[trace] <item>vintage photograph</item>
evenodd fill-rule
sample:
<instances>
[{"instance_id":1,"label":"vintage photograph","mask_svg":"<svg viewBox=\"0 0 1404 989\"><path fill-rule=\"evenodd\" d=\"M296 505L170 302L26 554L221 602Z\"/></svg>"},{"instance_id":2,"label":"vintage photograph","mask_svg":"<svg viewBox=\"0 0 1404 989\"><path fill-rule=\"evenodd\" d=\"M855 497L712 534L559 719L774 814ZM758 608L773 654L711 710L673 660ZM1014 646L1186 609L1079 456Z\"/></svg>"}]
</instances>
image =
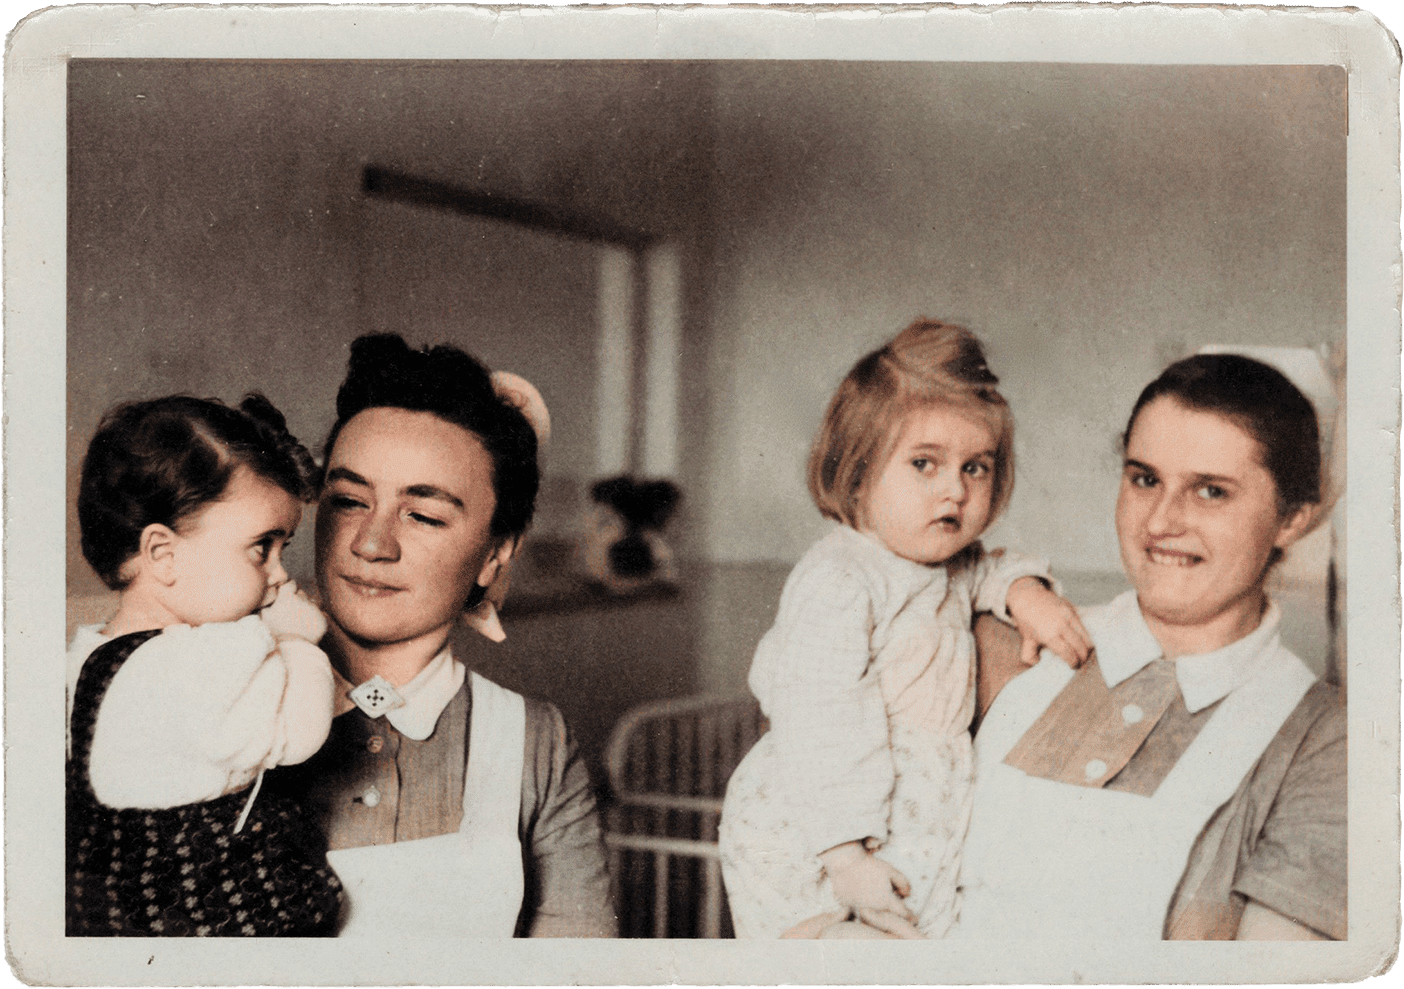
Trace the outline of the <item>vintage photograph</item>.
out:
<instances>
[{"instance_id":1,"label":"vintage photograph","mask_svg":"<svg viewBox=\"0 0 1404 989\"><path fill-rule=\"evenodd\" d=\"M1398 55L1380 62L1361 23L1293 21L1304 55L1139 47L1155 25L1104 21L1132 43L1033 58L1022 40L1071 25L1023 17L959 58L948 42L895 43L890 24L797 45L739 11L652 45L584 44L613 12L545 11L491 29L465 9L443 23L398 12L404 45L378 49L340 20L350 52L246 43L280 28L270 10L219 35L226 48L132 41L71 50L43 120L59 142L57 242L59 307L37 321L58 337L17 356L23 312L7 306L8 366L40 368L51 588L35 638L6 640L7 704L21 675L43 686L43 753L9 789L7 861L14 862L17 820L44 820L36 858L7 881L10 954L23 981L341 983L561 981L1281 981L1365 978L1398 945L1398 606L1394 528L1395 471L1373 443L1398 423L1398 316L1382 286L1398 252L1397 95L1359 96L1367 69L1398 81ZM13 525L25 475L11 411L7 598L27 579ZM1394 210L1394 248L1358 220L1380 188ZM46 891L36 918L16 928L19 889ZM469 39L453 57L432 39L451 22ZM25 137L7 104L7 163ZM1256 941L1210 955L1184 941ZM911 28L962 27L927 10ZM7 292L21 270L7 229Z\"/></svg>"}]
</instances>

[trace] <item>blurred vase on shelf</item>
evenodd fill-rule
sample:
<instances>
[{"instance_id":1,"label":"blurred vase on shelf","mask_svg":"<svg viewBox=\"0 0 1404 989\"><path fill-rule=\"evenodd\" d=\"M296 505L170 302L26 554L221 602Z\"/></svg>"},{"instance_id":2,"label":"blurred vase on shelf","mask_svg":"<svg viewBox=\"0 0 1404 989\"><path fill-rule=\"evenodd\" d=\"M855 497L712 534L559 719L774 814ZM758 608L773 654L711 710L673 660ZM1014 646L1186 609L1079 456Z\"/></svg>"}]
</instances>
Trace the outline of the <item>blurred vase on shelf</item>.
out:
<instances>
[{"instance_id":1,"label":"blurred vase on shelf","mask_svg":"<svg viewBox=\"0 0 1404 989\"><path fill-rule=\"evenodd\" d=\"M678 578L677 564L672 550L662 533L681 500L681 492L675 484L666 480L643 480L623 475L598 481L591 488L592 505L585 512L579 546L579 563L586 579L614 594L627 594L654 587L676 585Z\"/></svg>"}]
</instances>

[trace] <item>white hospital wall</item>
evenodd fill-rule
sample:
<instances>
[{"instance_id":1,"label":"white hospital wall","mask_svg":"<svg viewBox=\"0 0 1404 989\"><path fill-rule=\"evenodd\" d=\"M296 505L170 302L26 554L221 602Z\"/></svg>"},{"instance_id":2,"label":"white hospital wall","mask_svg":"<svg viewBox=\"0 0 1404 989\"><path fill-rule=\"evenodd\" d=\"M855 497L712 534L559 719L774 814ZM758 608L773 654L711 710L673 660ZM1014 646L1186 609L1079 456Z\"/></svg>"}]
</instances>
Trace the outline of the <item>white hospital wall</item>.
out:
<instances>
[{"instance_id":1,"label":"white hospital wall","mask_svg":"<svg viewBox=\"0 0 1404 989\"><path fill-rule=\"evenodd\" d=\"M795 560L821 529L802 484L804 459L826 400L851 363L920 314L960 322L981 336L1017 419L1018 482L1011 509L990 538L1048 556L1065 569L1106 575L1120 569L1111 521L1119 468L1116 439L1136 394L1166 363L1209 343L1265 343L1316 346L1344 338L1344 75L1327 67L1265 68L831 64L802 71L767 63L741 66L717 76L716 252L710 392L729 397L715 409L705 505L705 556L719 561Z\"/></svg>"}]
</instances>

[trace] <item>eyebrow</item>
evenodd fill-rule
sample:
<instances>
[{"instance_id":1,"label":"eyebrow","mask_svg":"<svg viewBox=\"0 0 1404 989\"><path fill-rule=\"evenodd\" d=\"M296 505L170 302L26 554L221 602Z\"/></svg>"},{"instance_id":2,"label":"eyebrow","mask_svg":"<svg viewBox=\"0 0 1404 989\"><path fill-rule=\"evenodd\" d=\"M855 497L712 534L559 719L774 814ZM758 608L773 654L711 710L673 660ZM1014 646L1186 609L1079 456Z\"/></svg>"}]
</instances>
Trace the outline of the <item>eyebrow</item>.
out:
<instances>
[{"instance_id":1,"label":"eyebrow","mask_svg":"<svg viewBox=\"0 0 1404 989\"><path fill-rule=\"evenodd\" d=\"M944 453L948 452L948 448L941 444L937 443L921 443L915 445L908 449L909 454L919 453L936 452ZM994 449L983 450L972 455L971 459L982 457L993 459L997 453Z\"/></svg>"},{"instance_id":2,"label":"eyebrow","mask_svg":"<svg viewBox=\"0 0 1404 989\"><path fill-rule=\"evenodd\" d=\"M358 474L344 467L335 467L328 472L326 479L330 481L342 480L348 482L365 486L369 486L369 482Z\"/></svg>"},{"instance_id":3,"label":"eyebrow","mask_svg":"<svg viewBox=\"0 0 1404 989\"><path fill-rule=\"evenodd\" d=\"M461 509L465 506L463 501L451 493L435 486L426 484L415 484L402 489L400 493L411 497L441 500Z\"/></svg>"},{"instance_id":4,"label":"eyebrow","mask_svg":"<svg viewBox=\"0 0 1404 989\"><path fill-rule=\"evenodd\" d=\"M1195 483L1213 483L1223 485L1235 485L1239 483L1237 478L1229 476L1204 473L1197 473L1193 475ZM1125 459L1124 469L1133 468L1158 476L1160 472L1148 465L1129 457Z\"/></svg>"},{"instance_id":5,"label":"eyebrow","mask_svg":"<svg viewBox=\"0 0 1404 989\"><path fill-rule=\"evenodd\" d=\"M464 508L464 502L452 493L431 484L414 484L401 489L399 493L406 496L431 499L443 501L460 509ZM360 475L344 467L334 467L327 474L327 481L342 481L370 488L370 482Z\"/></svg>"}]
</instances>

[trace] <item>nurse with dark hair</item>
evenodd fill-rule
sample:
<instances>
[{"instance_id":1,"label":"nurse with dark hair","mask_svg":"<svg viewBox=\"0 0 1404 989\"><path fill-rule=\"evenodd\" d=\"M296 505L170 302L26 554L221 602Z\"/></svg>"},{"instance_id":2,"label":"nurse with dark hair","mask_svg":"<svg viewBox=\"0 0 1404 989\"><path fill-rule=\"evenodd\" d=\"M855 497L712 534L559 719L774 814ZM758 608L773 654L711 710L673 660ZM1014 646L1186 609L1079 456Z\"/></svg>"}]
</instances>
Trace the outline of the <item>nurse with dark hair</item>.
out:
<instances>
[{"instance_id":1,"label":"nurse with dark hair","mask_svg":"<svg viewBox=\"0 0 1404 989\"><path fill-rule=\"evenodd\" d=\"M507 570L532 516L538 484L537 445L550 423L538 393L520 378L488 372L478 361L452 346L412 349L398 336L378 335L356 339L325 453L316 529L317 584L330 627L323 644L338 674L338 703L329 741L312 760L269 777L269 783L299 796L327 831L330 859L350 899L341 934L371 938L408 934L443 937L612 936L615 932L602 837L588 775L554 706L521 697L470 671L473 657L456 655L448 642L461 620L494 639L504 636L495 609L505 591Z\"/></svg>"}]
</instances>

